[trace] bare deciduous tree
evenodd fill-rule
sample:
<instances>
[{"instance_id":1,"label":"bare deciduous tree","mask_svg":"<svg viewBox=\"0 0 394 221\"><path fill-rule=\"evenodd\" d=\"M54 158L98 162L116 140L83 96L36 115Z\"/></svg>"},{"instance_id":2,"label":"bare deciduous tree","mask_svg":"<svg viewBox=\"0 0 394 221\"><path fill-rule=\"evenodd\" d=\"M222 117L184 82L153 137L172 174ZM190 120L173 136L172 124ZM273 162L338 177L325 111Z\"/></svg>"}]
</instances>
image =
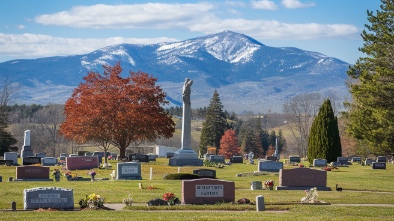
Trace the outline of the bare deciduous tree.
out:
<instances>
[{"instance_id":1,"label":"bare deciduous tree","mask_svg":"<svg viewBox=\"0 0 394 221\"><path fill-rule=\"evenodd\" d=\"M36 123L37 129L34 133L41 141L43 141L41 145L44 145L46 150L52 152L53 156L57 156L56 153L56 149L58 152L59 155L60 153L59 149L62 143L66 142L64 138L59 134L59 128L60 124L64 122L65 118L64 113L63 115L64 110L64 106L59 104L50 104L35 113L33 117L34 119L34 123Z\"/></svg>"},{"instance_id":2,"label":"bare deciduous tree","mask_svg":"<svg viewBox=\"0 0 394 221\"><path fill-rule=\"evenodd\" d=\"M309 134L310 129L314 118L317 114L322 101L321 95L318 93L310 93L308 94L304 94L298 95L292 98L287 102L283 106L283 112L287 115L286 119L292 136L296 142L296 148L300 156L305 157L307 153L308 140Z\"/></svg>"}]
</instances>

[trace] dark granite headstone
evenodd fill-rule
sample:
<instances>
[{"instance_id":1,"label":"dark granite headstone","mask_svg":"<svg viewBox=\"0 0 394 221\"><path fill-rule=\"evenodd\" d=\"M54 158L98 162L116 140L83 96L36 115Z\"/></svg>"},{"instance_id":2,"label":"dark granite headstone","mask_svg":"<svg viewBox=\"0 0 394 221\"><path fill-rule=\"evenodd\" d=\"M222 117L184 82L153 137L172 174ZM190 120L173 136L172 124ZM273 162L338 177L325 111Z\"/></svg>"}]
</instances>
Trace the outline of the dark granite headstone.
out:
<instances>
[{"instance_id":1,"label":"dark granite headstone","mask_svg":"<svg viewBox=\"0 0 394 221\"><path fill-rule=\"evenodd\" d=\"M337 157L337 162L338 162L342 165L347 165L348 163L348 158L346 157Z\"/></svg>"},{"instance_id":2,"label":"dark granite headstone","mask_svg":"<svg viewBox=\"0 0 394 221\"><path fill-rule=\"evenodd\" d=\"M149 162L149 156L144 154L140 154L136 153L137 154L130 154L128 158L129 161L144 162Z\"/></svg>"},{"instance_id":3,"label":"dark granite headstone","mask_svg":"<svg viewBox=\"0 0 394 221\"><path fill-rule=\"evenodd\" d=\"M386 156L379 156L376 158L376 162L387 162L387 160Z\"/></svg>"},{"instance_id":4,"label":"dark granite headstone","mask_svg":"<svg viewBox=\"0 0 394 221\"><path fill-rule=\"evenodd\" d=\"M233 163L243 163L243 157L241 156L233 156L230 158L230 162Z\"/></svg>"},{"instance_id":5,"label":"dark granite headstone","mask_svg":"<svg viewBox=\"0 0 394 221\"><path fill-rule=\"evenodd\" d=\"M209 159L210 162L217 163L225 163L225 157L221 155L211 155Z\"/></svg>"},{"instance_id":6,"label":"dark granite headstone","mask_svg":"<svg viewBox=\"0 0 394 221\"><path fill-rule=\"evenodd\" d=\"M361 163L362 160L361 157L352 157L351 162L356 162Z\"/></svg>"},{"instance_id":7,"label":"dark granite headstone","mask_svg":"<svg viewBox=\"0 0 394 221\"><path fill-rule=\"evenodd\" d=\"M28 165L41 164L41 158L37 157L25 157L23 158L22 159L22 165Z\"/></svg>"},{"instance_id":8,"label":"dark granite headstone","mask_svg":"<svg viewBox=\"0 0 394 221\"><path fill-rule=\"evenodd\" d=\"M174 157L174 152L167 152L166 154L166 158L170 158Z\"/></svg>"},{"instance_id":9,"label":"dark granite headstone","mask_svg":"<svg viewBox=\"0 0 394 221\"><path fill-rule=\"evenodd\" d=\"M386 169L386 162L372 162L372 169Z\"/></svg>"},{"instance_id":10,"label":"dark granite headstone","mask_svg":"<svg viewBox=\"0 0 394 221\"><path fill-rule=\"evenodd\" d=\"M367 166L372 165L373 161L372 159L366 159L365 161L365 165L369 165Z\"/></svg>"},{"instance_id":11,"label":"dark granite headstone","mask_svg":"<svg viewBox=\"0 0 394 221\"><path fill-rule=\"evenodd\" d=\"M289 162L292 163L300 163L301 161L301 157L299 156L290 156L289 158Z\"/></svg>"},{"instance_id":12,"label":"dark granite headstone","mask_svg":"<svg viewBox=\"0 0 394 221\"><path fill-rule=\"evenodd\" d=\"M266 156L266 160L273 161L277 161L278 159L278 157L274 156Z\"/></svg>"},{"instance_id":13,"label":"dark granite headstone","mask_svg":"<svg viewBox=\"0 0 394 221\"><path fill-rule=\"evenodd\" d=\"M206 178L216 178L216 172L215 170L207 169L195 169L194 171L193 169L193 174L195 174L201 177Z\"/></svg>"},{"instance_id":14,"label":"dark granite headstone","mask_svg":"<svg viewBox=\"0 0 394 221\"><path fill-rule=\"evenodd\" d=\"M314 159L313 162L313 166L316 167L326 167L327 165L327 160L325 159Z\"/></svg>"}]
</instances>

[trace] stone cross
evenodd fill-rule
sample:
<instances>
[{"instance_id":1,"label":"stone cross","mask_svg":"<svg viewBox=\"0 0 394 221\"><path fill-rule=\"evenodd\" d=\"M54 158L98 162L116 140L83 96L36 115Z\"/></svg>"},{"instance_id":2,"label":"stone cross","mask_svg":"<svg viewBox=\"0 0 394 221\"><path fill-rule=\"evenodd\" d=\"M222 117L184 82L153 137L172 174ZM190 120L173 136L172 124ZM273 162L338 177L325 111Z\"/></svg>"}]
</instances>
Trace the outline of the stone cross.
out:
<instances>
[{"instance_id":1,"label":"stone cross","mask_svg":"<svg viewBox=\"0 0 394 221\"><path fill-rule=\"evenodd\" d=\"M193 82L191 79L186 78L185 81L183 88L183 107L182 128L182 132L181 149L184 150L191 150L191 106L190 97L191 91L190 87L192 86Z\"/></svg>"}]
</instances>

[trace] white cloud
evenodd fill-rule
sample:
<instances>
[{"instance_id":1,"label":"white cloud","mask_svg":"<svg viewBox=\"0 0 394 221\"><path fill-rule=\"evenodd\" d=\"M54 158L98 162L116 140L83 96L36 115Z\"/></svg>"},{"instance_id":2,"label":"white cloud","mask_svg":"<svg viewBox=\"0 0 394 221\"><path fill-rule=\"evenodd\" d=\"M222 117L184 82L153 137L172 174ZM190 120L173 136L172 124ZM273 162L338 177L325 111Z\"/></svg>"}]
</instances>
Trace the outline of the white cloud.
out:
<instances>
[{"instance_id":1,"label":"white cloud","mask_svg":"<svg viewBox=\"0 0 394 221\"><path fill-rule=\"evenodd\" d=\"M23 25L19 25L18 24L17 29L25 29L25 26Z\"/></svg>"},{"instance_id":2,"label":"white cloud","mask_svg":"<svg viewBox=\"0 0 394 221\"><path fill-rule=\"evenodd\" d=\"M276 10L278 8L276 4L274 2L267 0L253 0L251 3L253 8L257 9L272 10Z\"/></svg>"},{"instance_id":3,"label":"white cloud","mask_svg":"<svg viewBox=\"0 0 394 221\"><path fill-rule=\"evenodd\" d=\"M163 37L161 38L149 38L143 39L118 37L106 38L101 39L97 38L79 39L81 38L60 38L47 35L29 34L30 33L20 34L6 34L0 33L0 53L3 57L26 58L32 58L54 56L74 55L79 54L89 53L106 46L125 43L136 44L149 44L165 42L171 42L176 41L176 39Z\"/></svg>"},{"instance_id":4,"label":"white cloud","mask_svg":"<svg viewBox=\"0 0 394 221\"><path fill-rule=\"evenodd\" d=\"M191 31L196 31L203 32L207 34L214 33L225 30L230 30L242 33L250 36L259 40L270 39L289 39L293 40L308 39L335 38L352 38L359 35L360 31L358 28L352 25L342 24L319 24L315 23L297 24L293 24L285 23L274 20L269 21L267 20L257 20L235 19L228 19L226 20L216 20L204 21L204 23L192 25L190 28Z\"/></svg>"},{"instance_id":5,"label":"white cloud","mask_svg":"<svg viewBox=\"0 0 394 221\"><path fill-rule=\"evenodd\" d=\"M151 3L146 4L120 5L107 5L101 4L90 6L82 6L74 7L68 11L64 11L52 14L46 14L38 16L33 20L36 22L45 25L50 25L67 26L79 28L111 28L115 29L136 28L150 28L163 29L171 27L186 27L188 22L196 20L202 15L206 15L206 13L214 8L214 5L210 3L188 4L173 4Z\"/></svg>"},{"instance_id":6,"label":"white cloud","mask_svg":"<svg viewBox=\"0 0 394 221\"><path fill-rule=\"evenodd\" d=\"M287 8L302 8L311 7L315 6L315 3L311 2L307 3L303 3L298 0L282 0L282 5Z\"/></svg>"}]
</instances>

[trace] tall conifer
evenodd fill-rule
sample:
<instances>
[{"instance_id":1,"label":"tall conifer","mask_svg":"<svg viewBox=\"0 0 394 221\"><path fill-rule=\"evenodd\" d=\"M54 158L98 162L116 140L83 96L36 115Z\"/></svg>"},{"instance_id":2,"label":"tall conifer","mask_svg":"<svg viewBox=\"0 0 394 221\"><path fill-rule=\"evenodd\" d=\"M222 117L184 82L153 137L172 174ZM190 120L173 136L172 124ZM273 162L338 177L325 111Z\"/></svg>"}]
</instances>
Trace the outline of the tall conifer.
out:
<instances>
[{"instance_id":1,"label":"tall conifer","mask_svg":"<svg viewBox=\"0 0 394 221\"><path fill-rule=\"evenodd\" d=\"M218 92L215 90L212 98L206 112L205 119L203 123L202 128L200 139L200 145L199 149L201 154L207 153L207 146L214 146L217 150L220 149L220 141L225 131L226 125L226 120L225 115L223 110L223 106L220 100Z\"/></svg>"},{"instance_id":2,"label":"tall conifer","mask_svg":"<svg viewBox=\"0 0 394 221\"><path fill-rule=\"evenodd\" d=\"M342 148L341 146L337 119L334 115L330 100L328 99L323 102L318 114L314 120L311 128L308 143L308 161L313 164L313 159L322 158L320 159L325 159L329 162L336 161L336 158L342 155Z\"/></svg>"}]
</instances>

